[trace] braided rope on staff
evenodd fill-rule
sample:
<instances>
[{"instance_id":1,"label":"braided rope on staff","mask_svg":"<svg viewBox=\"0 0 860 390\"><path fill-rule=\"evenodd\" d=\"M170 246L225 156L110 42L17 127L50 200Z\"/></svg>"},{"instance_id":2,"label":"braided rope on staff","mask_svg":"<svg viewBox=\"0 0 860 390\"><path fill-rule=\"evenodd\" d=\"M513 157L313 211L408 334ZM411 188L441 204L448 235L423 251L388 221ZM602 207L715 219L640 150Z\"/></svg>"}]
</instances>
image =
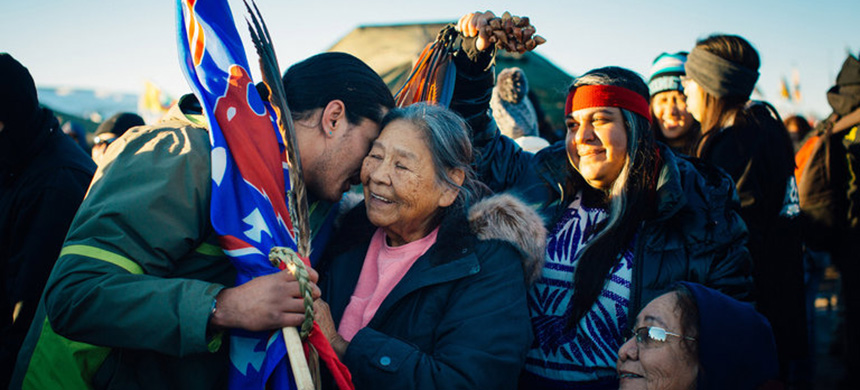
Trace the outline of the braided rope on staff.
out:
<instances>
[{"instance_id":1,"label":"braided rope on staff","mask_svg":"<svg viewBox=\"0 0 860 390\"><path fill-rule=\"evenodd\" d=\"M288 200L289 216L292 223L297 251L304 259L310 256L311 233L306 192L295 131L281 80L281 75L270 36L259 10L252 0L245 0L245 5L250 19L246 18L251 36L258 53L263 80L269 90L269 101L276 115L278 128L286 149L286 162L289 168L290 189L286 194ZM318 366L316 355L312 355L313 361L307 362L302 346L302 339L306 339L313 326L313 302L309 288L308 275L303 262L292 251L283 248L275 251L275 258L283 258L280 263L286 267L289 263L291 271L299 282L302 295L304 299L305 314L301 337L294 327L281 328L297 387L301 390L318 388L320 384L319 376L314 380L311 366ZM279 269L285 269L277 264Z\"/></svg>"},{"instance_id":2,"label":"braided rope on staff","mask_svg":"<svg viewBox=\"0 0 860 390\"><path fill-rule=\"evenodd\" d=\"M294 251L288 248L275 246L270 250L269 259L271 263L280 269L286 269L290 271L299 283L300 292L303 299L303 303L305 310L305 315L300 332L300 336L302 340L306 340L313 327L314 316L313 307L313 300L308 273L303 261L298 257Z\"/></svg>"}]
</instances>

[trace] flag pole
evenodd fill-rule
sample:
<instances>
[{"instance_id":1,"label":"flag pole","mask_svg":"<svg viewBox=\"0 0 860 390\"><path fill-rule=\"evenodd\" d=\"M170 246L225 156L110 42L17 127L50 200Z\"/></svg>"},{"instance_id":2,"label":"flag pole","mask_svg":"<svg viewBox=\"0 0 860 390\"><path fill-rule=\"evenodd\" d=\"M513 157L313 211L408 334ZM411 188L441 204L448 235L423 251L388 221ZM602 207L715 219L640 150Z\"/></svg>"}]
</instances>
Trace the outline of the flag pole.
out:
<instances>
[{"instance_id":1,"label":"flag pole","mask_svg":"<svg viewBox=\"0 0 860 390\"><path fill-rule=\"evenodd\" d=\"M280 71L268 31L257 6L252 0L253 11L247 0L243 0L251 19L248 24L252 39L258 53L263 80L269 90L269 100L276 113L279 129L286 148L286 162L288 166L291 188L288 192L288 207L298 254L303 259L309 259L311 233L310 229L306 190L302 174L301 162L295 132L280 76ZM314 390L315 388L300 336L295 327L283 327L282 331L289 360L298 390ZM313 318L312 307L308 307L306 299L306 315L303 330L312 326ZM299 280L297 269L303 267L299 258L290 269Z\"/></svg>"}]
</instances>

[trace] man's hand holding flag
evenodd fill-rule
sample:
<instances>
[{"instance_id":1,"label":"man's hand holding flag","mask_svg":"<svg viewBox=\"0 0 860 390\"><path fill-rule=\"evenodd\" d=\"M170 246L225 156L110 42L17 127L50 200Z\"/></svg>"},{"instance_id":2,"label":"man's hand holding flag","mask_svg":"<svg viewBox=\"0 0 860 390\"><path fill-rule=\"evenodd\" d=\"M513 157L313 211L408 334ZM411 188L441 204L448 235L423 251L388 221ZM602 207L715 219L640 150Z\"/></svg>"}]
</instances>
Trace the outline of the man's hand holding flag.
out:
<instances>
[{"instance_id":1,"label":"man's hand holding flag","mask_svg":"<svg viewBox=\"0 0 860 390\"><path fill-rule=\"evenodd\" d=\"M200 101L209 124L211 145L212 179L211 222L217 233L223 250L232 260L238 272L237 285L279 271L268 260L269 251L275 247L284 247L297 252L306 265L310 244L310 232L307 222L307 208L295 139L274 53L264 24L258 13L251 12L252 30L261 58L261 67L276 109L262 100L254 87L244 50L226 0L177 0L178 40L181 63L189 83ZM280 332L256 332L240 329L230 329L230 386L234 388L293 388L292 377L299 372L292 372L286 363L287 349ZM352 388L348 371L337 359L323 335L315 324L308 339L329 367L341 388Z\"/></svg>"}]
</instances>

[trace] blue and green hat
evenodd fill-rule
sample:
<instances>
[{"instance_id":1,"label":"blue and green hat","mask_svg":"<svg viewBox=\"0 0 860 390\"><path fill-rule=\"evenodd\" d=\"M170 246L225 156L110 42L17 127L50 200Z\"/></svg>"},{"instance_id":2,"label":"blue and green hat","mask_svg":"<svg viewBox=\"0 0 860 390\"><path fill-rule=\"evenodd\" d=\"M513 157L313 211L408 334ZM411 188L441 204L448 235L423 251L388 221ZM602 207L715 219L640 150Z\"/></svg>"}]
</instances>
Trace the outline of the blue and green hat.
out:
<instances>
[{"instance_id":1,"label":"blue and green hat","mask_svg":"<svg viewBox=\"0 0 860 390\"><path fill-rule=\"evenodd\" d=\"M660 54L653 62L650 74L649 85L650 97L662 92L675 90L683 92L680 77L686 74L684 66L687 59L687 52L679 52L674 54L664 53Z\"/></svg>"}]
</instances>

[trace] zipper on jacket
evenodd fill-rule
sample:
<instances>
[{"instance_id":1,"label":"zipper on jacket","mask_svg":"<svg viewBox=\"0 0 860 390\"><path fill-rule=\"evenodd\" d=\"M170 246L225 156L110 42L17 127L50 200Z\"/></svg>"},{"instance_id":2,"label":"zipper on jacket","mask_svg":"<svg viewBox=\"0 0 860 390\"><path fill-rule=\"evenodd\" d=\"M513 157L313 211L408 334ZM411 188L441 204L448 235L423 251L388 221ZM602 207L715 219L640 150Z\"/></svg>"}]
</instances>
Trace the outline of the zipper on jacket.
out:
<instances>
[{"instance_id":1,"label":"zipper on jacket","mask_svg":"<svg viewBox=\"0 0 860 390\"><path fill-rule=\"evenodd\" d=\"M636 318L641 305L641 288L643 268L642 266L644 254L644 248L646 224L643 220L636 238L637 240L635 247L633 267L634 267L632 281L631 279L630 298L628 308L627 322L626 323L628 329L632 327L631 318Z\"/></svg>"}]
</instances>

